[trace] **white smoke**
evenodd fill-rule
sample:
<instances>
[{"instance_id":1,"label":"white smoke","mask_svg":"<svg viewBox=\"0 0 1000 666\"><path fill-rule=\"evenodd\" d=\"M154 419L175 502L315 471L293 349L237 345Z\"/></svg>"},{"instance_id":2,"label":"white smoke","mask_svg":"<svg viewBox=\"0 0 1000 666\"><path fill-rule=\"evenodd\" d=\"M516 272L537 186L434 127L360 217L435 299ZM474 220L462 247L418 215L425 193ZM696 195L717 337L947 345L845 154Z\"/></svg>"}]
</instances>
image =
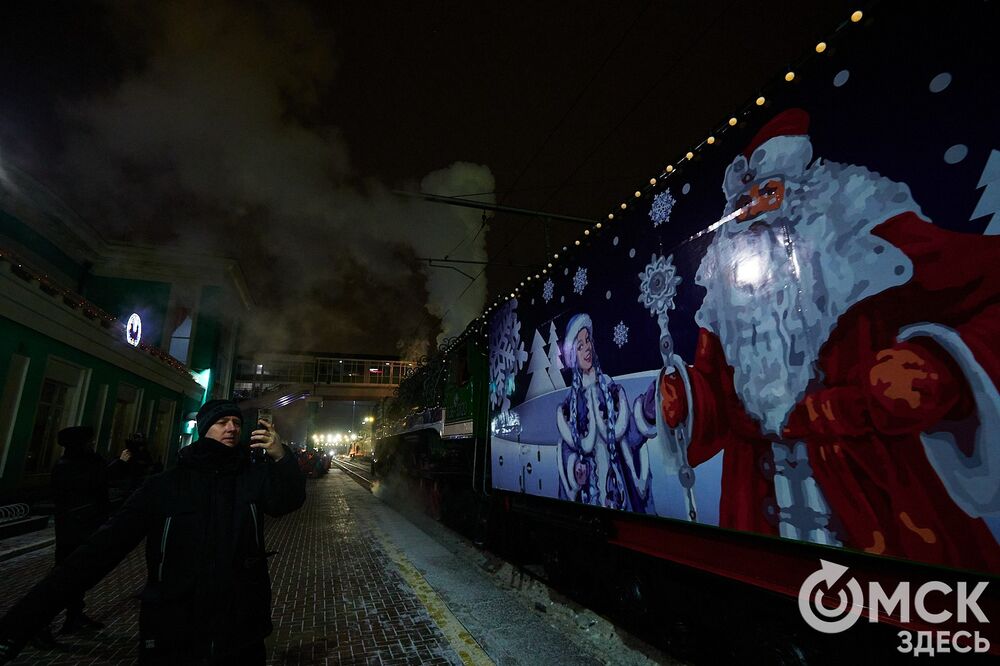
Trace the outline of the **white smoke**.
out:
<instances>
[{"instance_id":1,"label":"white smoke","mask_svg":"<svg viewBox=\"0 0 1000 666\"><path fill-rule=\"evenodd\" d=\"M483 307L486 286L483 278L459 297L469 280L452 270L427 268L416 257L440 257L464 241L454 258L486 260L480 211L398 199L390 193L392 186L362 180L352 167L347 144L336 128L314 122L322 95L337 73L328 35L320 34L304 7L289 3L273 8L222 2L208 6L190 0L115 7L116 19L145 37L137 49L147 54L142 65L113 88L65 111L71 130L59 174L69 197L91 223L108 236L163 244L170 251L194 250L238 257L261 307L245 329L246 347L384 352L426 343L438 334L456 334ZM423 190L452 196L494 191L494 181L488 167L460 162L422 177Z\"/></svg>"}]
</instances>

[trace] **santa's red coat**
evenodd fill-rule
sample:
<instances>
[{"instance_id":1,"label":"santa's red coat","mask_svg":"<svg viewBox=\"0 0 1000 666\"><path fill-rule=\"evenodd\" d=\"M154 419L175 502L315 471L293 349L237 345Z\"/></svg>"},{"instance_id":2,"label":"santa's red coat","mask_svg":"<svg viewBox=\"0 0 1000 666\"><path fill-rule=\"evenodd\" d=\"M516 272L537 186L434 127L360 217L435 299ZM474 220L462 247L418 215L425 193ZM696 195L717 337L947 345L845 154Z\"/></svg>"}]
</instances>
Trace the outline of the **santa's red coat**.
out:
<instances>
[{"instance_id":1,"label":"santa's red coat","mask_svg":"<svg viewBox=\"0 0 1000 666\"><path fill-rule=\"evenodd\" d=\"M891 435L873 429L857 435L812 434L805 439L813 474L833 512L832 527L845 547L942 565L994 572L1000 571L1000 547L983 520L971 517L956 505L927 459L918 432ZM856 303L839 320L817 358L826 389L865 386L877 352L895 346L899 332L907 326L927 322L945 325L956 331L995 384L1000 376L1000 357L996 343L1000 335L1000 238L948 232L905 212L880 224L872 232L903 251L913 263L913 277L906 283ZM688 457L694 467L724 450L720 511L720 526L769 534L779 533L774 517L771 441L763 436L758 423L748 416L734 390L733 375L717 336L702 328L690 375L695 422Z\"/></svg>"}]
</instances>

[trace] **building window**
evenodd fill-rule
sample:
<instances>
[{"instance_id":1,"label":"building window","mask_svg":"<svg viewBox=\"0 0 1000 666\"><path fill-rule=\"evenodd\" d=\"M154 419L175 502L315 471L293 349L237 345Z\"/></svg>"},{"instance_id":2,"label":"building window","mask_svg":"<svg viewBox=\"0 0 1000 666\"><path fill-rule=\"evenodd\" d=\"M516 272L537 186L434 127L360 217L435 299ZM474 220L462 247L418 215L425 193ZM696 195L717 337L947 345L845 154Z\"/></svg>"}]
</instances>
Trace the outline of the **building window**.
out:
<instances>
[{"instance_id":1,"label":"building window","mask_svg":"<svg viewBox=\"0 0 1000 666\"><path fill-rule=\"evenodd\" d=\"M171 336L169 354L182 363L187 364L191 339L192 319L188 315L173 332Z\"/></svg>"},{"instance_id":2,"label":"building window","mask_svg":"<svg viewBox=\"0 0 1000 666\"><path fill-rule=\"evenodd\" d=\"M135 431L138 413L139 402L141 398L140 391L131 385L120 383L118 389L112 419L108 450L111 455L117 457L124 447L128 435Z\"/></svg>"},{"instance_id":3,"label":"building window","mask_svg":"<svg viewBox=\"0 0 1000 666\"><path fill-rule=\"evenodd\" d=\"M54 462L57 445L57 434L64 426L72 386L50 378L45 377L37 409L25 465L25 473L47 473Z\"/></svg>"},{"instance_id":4,"label":"building window","mask_svg":"<svg viewBox=\"0 0 1000 666\"><path fill-rule=\"evenodd\" d=\"M176 401L160 399L157 404L156 420L154 426L153 439L149 447L149 451L154 461L164 465L166 461L170 437L173 426L174 415L176 407Z\"/></svg>"},{"instance_id":5,"label":"building window","mask_svg":"<svg viewBox=\"0 0 1000 666\"><path fill-rule=\"evenodd\" d=\"M25 464L25 472L29 474L47 474L60 453L57 444L57 435L60 429L79 424L90 381L91 371L50 355L47 365L37 406Z\"/></svg>"}]
</instances>

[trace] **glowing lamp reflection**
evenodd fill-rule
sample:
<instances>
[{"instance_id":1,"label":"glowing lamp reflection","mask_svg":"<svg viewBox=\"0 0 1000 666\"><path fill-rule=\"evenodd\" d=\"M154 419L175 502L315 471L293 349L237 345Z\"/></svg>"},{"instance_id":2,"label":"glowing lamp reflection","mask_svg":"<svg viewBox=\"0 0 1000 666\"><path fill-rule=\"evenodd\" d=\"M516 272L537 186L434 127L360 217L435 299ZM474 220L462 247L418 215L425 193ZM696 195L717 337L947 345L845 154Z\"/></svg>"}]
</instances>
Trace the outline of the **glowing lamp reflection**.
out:
<instances>
[{"instance_id":1,"label":"glowing lamp reflection","mask_svg":"<svg viewBox=\"0 0 1000 666\"><path fill-rule=\"evenodd\" d=\"M762 282L764 275L764 267L759 257L755 256L749 256L738 261L735 270L735 277L738 284L750 286L757 286Z\"/></svg>"},{"instance_id":2,"label":"glowing lamp reflection","mask_svg":"<svg viewBox=\"0 0 1000 666\"><path fill-rule=\"evenodd\" d=\"M500 413L492 419L491 426L491 432L495 436L511 439L516 439L521 432L521 424L519 416L516 412L509 411Z\"/></svg>"}]
</instances>

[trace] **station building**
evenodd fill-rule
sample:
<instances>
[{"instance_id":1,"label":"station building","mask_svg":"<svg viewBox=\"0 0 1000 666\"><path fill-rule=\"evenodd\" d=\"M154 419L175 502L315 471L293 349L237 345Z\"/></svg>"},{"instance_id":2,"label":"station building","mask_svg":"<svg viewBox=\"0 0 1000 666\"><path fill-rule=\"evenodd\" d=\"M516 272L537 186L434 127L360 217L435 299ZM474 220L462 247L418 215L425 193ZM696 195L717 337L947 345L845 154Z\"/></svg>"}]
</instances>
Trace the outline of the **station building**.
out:
<instances>
[{"instance_id":1,"label":"station building","mask_svg":"<svg viewBox=\"0 0 1000 666\"><path fill-rule=\"evenodd\" d=\"M35 495L49 486L49 470L61 454L55 438L60 428L90 424L96 431L96 450L105 457L118 456L130 432L146 435L153 458L170 465L179 447L190 442L193 430L192 415L206 399L230 396L240 322L253 305L241 268L233 259L105 240L65 204L33 178L11 166L0 166L0 503Z\"/></svg>"}]
</instances>

